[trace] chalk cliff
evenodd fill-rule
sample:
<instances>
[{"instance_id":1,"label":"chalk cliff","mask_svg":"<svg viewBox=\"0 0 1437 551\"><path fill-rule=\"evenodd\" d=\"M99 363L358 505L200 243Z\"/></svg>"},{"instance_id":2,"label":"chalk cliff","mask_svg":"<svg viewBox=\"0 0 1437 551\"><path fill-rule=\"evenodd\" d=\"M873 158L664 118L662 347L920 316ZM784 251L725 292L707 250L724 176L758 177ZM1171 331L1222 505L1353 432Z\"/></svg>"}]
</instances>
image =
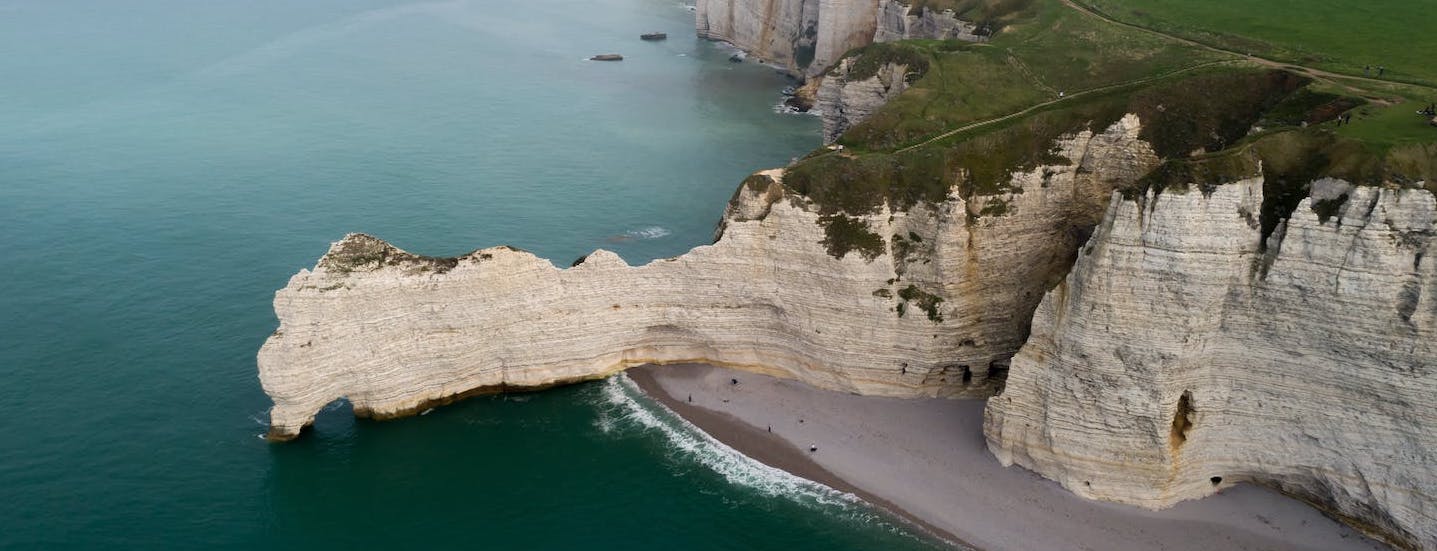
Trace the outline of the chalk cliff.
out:
<instances>
[{"instance_id":1,"label":"chalk cliff","mask_svg":"<svg viewBox=\"0 0 1437 551\"><path fill-rule=\"evenodd\" d=\"M696 4L696 31L701 38L728 42L765 62L781 66L798 75L816 76L836 64L847 51L875 42L919 38L979 40L975 24L957 19L953 13L918 9L890 0L698 0Z\"/></svg>"},{"instance_id":2,"label":"chalk cliff","mask_svg":"<svg viewBox=\"0 0 1437 551\"><path fill-rule=\"evenodd\" d=\"M828 213L783 185L784 171L762 172L746 181L729 205L718 240L679 257L630 268L615 254L598 250L573 267L561 269L529 253L499 246L448 259L417 257L367 235L351 235L334 245L312 270L301 270L274 298L280 326L258 353L261 384L272 399L271 437L294 438L324 404L345 396L360 416L394 417L476 392L536 388L604 376L642 363L707 362L800 379L819 387L890 396L984 396L991 393L990 376L1000 374L1027 334L1028 316L1047 289L1066 273L1087 230L1098 223L1110 191L1143 175L1157 162L1132 115L1099 132L1082 131L1055 142L1050 163L1015 172L1001 194L957 197L900 211L884 206L865 214ZM873 247L835 252L834 228L872 240Z\"/></svg>"},{"instance_id":3,"label":"chalk cliff","mask_svg":"<svg viewBox=\"0 0 1437 551\"><path fill-rule=\"evenodd\" d=\"M818 88L816 105L822 121L824 144L833 143L849 128L866 119L908 88L913 79L908 66L904 64L888 63L880 65L872 76L854 74L853 65L857 58L845 58L823 78Z\"/></svg>"},{"instance_id":4,"label":"chalk cliff","mask_svg":"<svg viewBox=\"0 0 1437 551\"><path fill-rule=\"evenodd\" d=\"M910 39L955 39L973 42L987 40L977 24L957 18L952 11L939 11L923 8L916 8L906 4L892 0L880 0L878 6L876 31L873 42L886 42Z\"/></svg>"},{"instance_id":5,"label":"chalk cliff","mask_svg":"<svg viewBox=\"0 0 1437 551\"><path fill-rule=\"evenodd\" d=\"M1209 190L1113 197L1107 214L1064 282L1048 293L1034 315L1031 337L1013 360L1005 389L989 401L985 429L991 451L1003 462L1032 469L1085 497L1158 508L1210 494L1236 482L1256 482L1298 497L1402 548L1437 549L1437 299L1437 265L1432 258L1437 210L1431 191L1353 186L1333 178L1315 181L1312 194L1264 240L1260 214L1264 201L1263 178L1258 176Z\"/></svg>"}]
</instances>

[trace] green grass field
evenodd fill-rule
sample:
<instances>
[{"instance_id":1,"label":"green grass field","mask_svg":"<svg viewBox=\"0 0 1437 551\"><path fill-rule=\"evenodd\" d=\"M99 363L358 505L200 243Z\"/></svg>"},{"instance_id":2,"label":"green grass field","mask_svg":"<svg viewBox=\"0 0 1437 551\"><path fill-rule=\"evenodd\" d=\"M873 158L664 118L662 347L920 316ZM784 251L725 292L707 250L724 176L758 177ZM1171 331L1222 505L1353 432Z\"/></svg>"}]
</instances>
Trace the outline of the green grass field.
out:
<instances>
[{"instance_id":1,"label":"green grass field","mask_svg":"<svg viewBox=\"0 0 1437 551\"><path fill-rule=\"evenodd\" d=\"M1221 48L1352 75L1362 75L1366 66L1386 66L1385 78L1437 86L1437 1L1429 0L1113 0L1080 0L1083 4L1117 20L1179 36Z\"/></svg>"},{"instance_id":2,"label":"green grass field","mask_svg":"<svg viewBox=\"0 0 1437 551\"><path fill-rule=\"evenodd\" d=\"M887 60L922 55L930 59L921 79L869 120L848 131L841 141L845 146L868 150L886 150L911 145L944 131L967 124L1013 113L1034 105L1087 90L1158 77L1178 70L1238 57L1199 49L1162 37L1117 26L1047 0L1030 3L1024 19L1015 21L989 43L973 44L951 41L913 41L896 44L875 44L859 51L861 64L869 56Z\"/></svg>"},{"instance_id":3,"label":"green grass field","mask_svg":"<svg viewBox=\"0 0 1437 551\"><path fill-rule=\"evenodd\" d=\"M1236 0L1210 0L1219 7L1175 31L1144 20L1160 33L1115 22L1054 0L957 0L927 2L981 10L995 2L1005 10L1001 32L989 42L917 41L872 45L858 50L850 79L868 78L885 62L907 65L912 83L908 90L839 138L843 151L818 150L790 168L784 184L814 201L826 217L827 243L834 252L871 248L876 237L854 228L847 215L870 212L885 203L901 209L919 202L937 202L955 192L963 197L1012 193L1006 186L1012 171L1065 160L1051 157L1053 140L1084 130L1101 130L1126 113L1135 113L1143 123L1142 137L1167 162L1127 192L1212 185L1251 175L1259 166L1276 181L1305 183L1322 174L1363 184L1413 185L1421 181L1437 191L1437 130L1414 112L1437 99L1437 89L1419 84L1331 76L1308 68L1337 72L1365 62L1353 52L1395 52L1383 61L1396 77L1437 77L1437 66L1422 65L1418 49L1375 42L1332 43L1320 52L1305 43L1328 44L1322 34L1336 28L1359 28L1380 36L1384 28L1377 19L1344 27L1342 16L1360 17L1367 11L1353 10L1320 23L1304 23L1271 6L1257 8L1272 26L1250 19L1219 34L1202 27L1220 28ZM1184 40L1219 38L1253 48L1272 43L1258 54L1290 65L1276 67L1247 56L1209 49ZM1130 9L1124 6L1182 6L1166 0L1106 0L1105 9ZM1305 196L1305 188L1273 190L1290 199ZM1419 17L1415 0L1405 0L1407 18ZM1284 32L1287 25L1310 25L1299 32ZM985 210L975 216L1003 216L1005 212ZM1350 115L1351 124L1339 124L1339 115ZM1312 0L1315 4L1333 6L1332 0Z\"/></svg>"}]
</instances>

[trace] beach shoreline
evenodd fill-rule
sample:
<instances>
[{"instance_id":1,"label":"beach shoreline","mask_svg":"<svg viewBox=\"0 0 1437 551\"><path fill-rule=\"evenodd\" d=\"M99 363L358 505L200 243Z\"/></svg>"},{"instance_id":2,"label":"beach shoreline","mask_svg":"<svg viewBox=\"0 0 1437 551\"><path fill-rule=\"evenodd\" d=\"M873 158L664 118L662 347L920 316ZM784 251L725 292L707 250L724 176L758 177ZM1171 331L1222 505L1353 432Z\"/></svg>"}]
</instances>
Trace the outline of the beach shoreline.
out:
<instances>
[{"instance_id":1,"label":"beach shoreline","mask_svg":"<svg viewBox=\"0 0 1437 551\"><path fill-rule=\"evenodd\" d=\"M760 429L728 413L698 406L665 391L652 369L630 369L626 374L645 394L708 435L750 458L788 473L858 497L881 512L929 537L959 549L975 549L955 535L905 510L875 494L852 484L828 470L808 456L803 449L775 434L767 427Z\"/></svg>"},{"instance_id":2,"label":"beach shoreline","mask_svg":"<svg viewBox=\"0 0 1437 551\"><path fill-rule=\"evenodd\" d=\"M1240 484L1211 497L1159 511L1081 499L1053 482L1018 467L1003 468L988 452L982 433L982 400L880 398L820 390L794 381L704 365L685 365L633 367L626 374L650 397L717 440L760 462L861 498L878 508L915 526L926 535L953 545L991 551L1034 549L1150 550L1196 551L1210 549L1250 550L1339 551L1381 550L1389 548L1325 516L1308 505L1263 488Z\"/></svg>"}]
</instances>

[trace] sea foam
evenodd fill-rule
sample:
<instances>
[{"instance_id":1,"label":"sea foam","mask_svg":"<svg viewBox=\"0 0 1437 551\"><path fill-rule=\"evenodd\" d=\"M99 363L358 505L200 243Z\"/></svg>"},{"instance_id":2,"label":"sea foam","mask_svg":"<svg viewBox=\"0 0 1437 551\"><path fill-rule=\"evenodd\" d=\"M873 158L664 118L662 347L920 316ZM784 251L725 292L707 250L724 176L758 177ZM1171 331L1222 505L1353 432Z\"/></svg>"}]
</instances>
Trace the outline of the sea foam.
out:
<instances>
[{"instance_id":1,"label":"sea foam","mask_svg":"<svg viewBox=\"0 0 1437 551\"><path fill-rule=\"evenodd\" d=\"M650 226L643 228L635 229L627 231L623 235L628 238L635 239L655 239L667 236L671 234L670 230L660 226Z\"/></svg>"},{"instance_id":2,"label":"sea foam","mask_svg":"<svg viewBox=\"0 0 1437 551\"><path fill-rule=\"evenodd\" d=\"M731 483L753 489L766 496L781 496L806 504L841 507L844 511L873 520L878 520L857 496L802 478L752 459L714 438L663 406L646 397L635 383L625 375L621 374L603 381L598 401L600 415L595 424L602 432L615 433L657 431L667 440L676 459L695 461L718 474Z\"/></svg>"}]
</instances>

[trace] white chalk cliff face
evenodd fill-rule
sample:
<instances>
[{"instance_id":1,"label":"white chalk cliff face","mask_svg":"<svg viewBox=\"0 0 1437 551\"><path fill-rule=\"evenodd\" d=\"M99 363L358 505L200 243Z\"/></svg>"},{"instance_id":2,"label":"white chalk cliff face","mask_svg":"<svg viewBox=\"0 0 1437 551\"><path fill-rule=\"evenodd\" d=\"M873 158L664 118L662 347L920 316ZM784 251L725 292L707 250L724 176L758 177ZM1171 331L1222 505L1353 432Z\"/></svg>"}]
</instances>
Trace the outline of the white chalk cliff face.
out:
<instances>
[{"instance_id":1,"label":"white chalk cliff face","mask_svg":"<svg viewBox=\"0 0 1437 551\"><path fill-rule=\"evenodd\" d=\"M907 5L889 0L696 0L696 29L699 37L728 42L761 60L781 66L799 75L816 76L835 64L850 50L875 42L916 38L977 40L973 24L956 19L951 12L923 11L915 14Z\"/></svg>"},{"instance_id":2,"label":"white chalk cliff face","mask_svg":"<svg viewBox=\"0 0 1437 551\"><path fill-rule=\"evenodd\" d=\"M886 42L910 39L955 39L973 42L985 40L987 38L978 34L978 25L957 18L951 10L942 12L926 9L916 9L906 4L892 0L880 0L878 4L877 23L873 42Z\"/></svg>"},{"instance_id":3,"label":"white chalk cliff face","mask_svg":"<svg viewBox=\"0 0 1437 551\"><path fill-rule=\"evenodd\" d=\"M643 363L704 362L799 379L818 387L889 396L983 396L991 393L989 374L999 374L1027 334L1028 316L1048 287L1066 272L1087 230L1097 223L1111 190L1148 172L1157 160L1138 136L1138 120L1129 115L1100 133L1085 131L1054 144L1063 162L1013 174L1010 194L950 199L897 212L886 207L854 218L882 240L881 250L835 257L824 243L827 238L818 206L782 187L782 171L763 172L742 185L725 215L721 238L681 256L631 268L613 253L598 251L565 270L528 253L503 247L481 250L456 259L432 259L408 254L372 237L354 234L335 244L313 269L300 271L274 298L280 326L258 353L259 379L272 400L271 437L294 438L326 403L348 397L358 415L391 418L477 392L537 388L606 376ZM1005 215L979 215L996 202L1003 202Z\"/></svg>"},{"instance_id":4,"label":"white chalk cliff face","mask_svg":"<svg viewBox=\"0 0 1437 551\"><path fill-rule=\"evenodd\" d=\"M1306 199L1263 245L1258 219L1264 193L1260 177L1221 186L1207 196L1199 192L1148 194L1139 202L1114 196L1106 216L1064 283L1047 294L1033 317L1032 336L1013 360L1005 389L989 401L985 429L991 451L1003 462L1032 469L1085 497L1158 508L1206 495L1245 480L1277 488L1404 548L1437 549L1437 313L1437 265L1432 257L1437 210L1432 193L1418 189L1354 188L1327 178L1312 186L1318 199L1348 198L1325 223Z\"/></svg>"},{"instance_id":5,"label":"white chalk cliff face","mask_svg":"<svg viewBox=\"0 0 1437 551\"><path fill-rule=\"evenodd\" d=\"M820 114L823 127L823 139L825 144L833 143L849 128L862 122L909 87L909 67L903 64L889 63L880 66L874 75L865 79L850 78L851 68L855 58L846 58L841 61L835 69L823 77L817 93L816 108Z\"/></svg>"}]
</instances>

